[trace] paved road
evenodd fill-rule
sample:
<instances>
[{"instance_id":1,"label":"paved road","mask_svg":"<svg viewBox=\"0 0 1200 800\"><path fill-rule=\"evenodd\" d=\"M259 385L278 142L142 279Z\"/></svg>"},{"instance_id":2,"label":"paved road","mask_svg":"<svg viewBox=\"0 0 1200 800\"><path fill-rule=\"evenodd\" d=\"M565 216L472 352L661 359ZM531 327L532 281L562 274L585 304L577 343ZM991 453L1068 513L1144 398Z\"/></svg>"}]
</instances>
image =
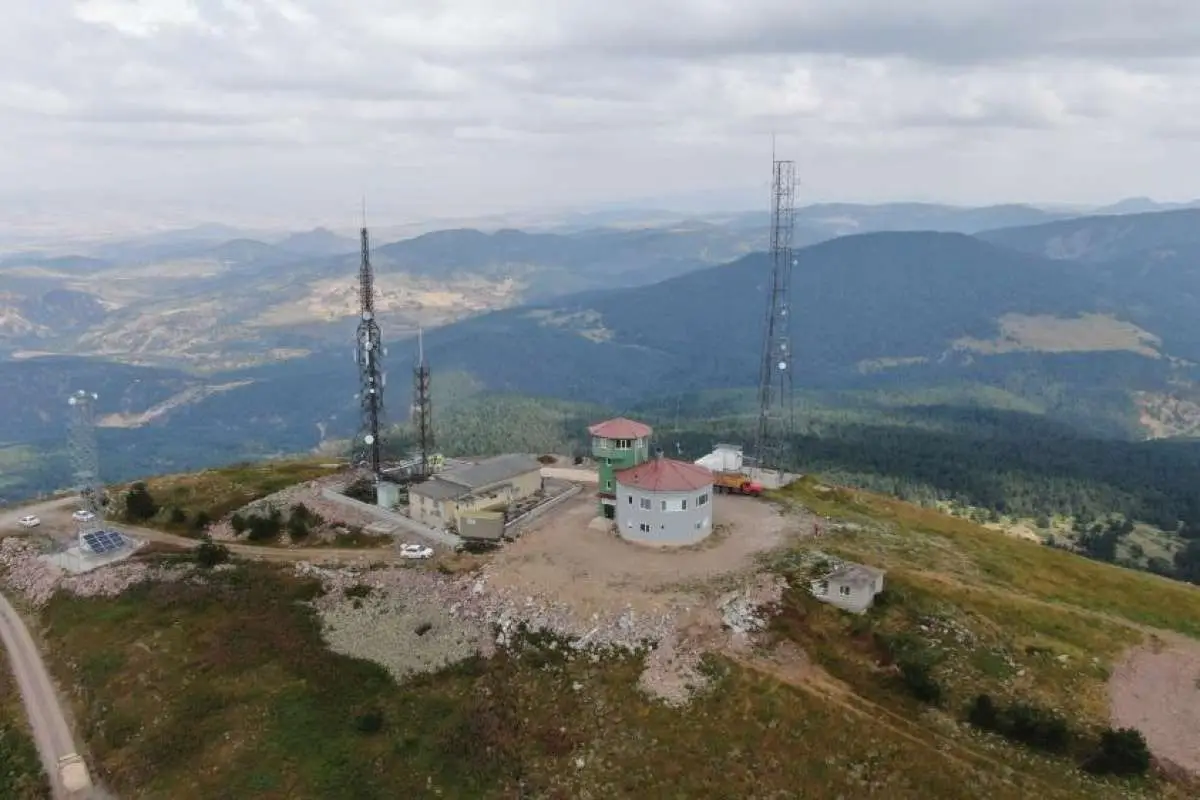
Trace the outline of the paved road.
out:
<instances>
[{"instance_id":1,"label":"paved road","mask_svg":"<svg viewBox=\"0 0 1200 800\"><path fill-rule=\"evenodd\" d=\"M19 615L6 598L0 594L0 636L19 687L38 751L57 798L69 797L58 781L57 762L60 757L76 752L72 734L48 673L32 638Z\"/></svg>"}]
</instances>

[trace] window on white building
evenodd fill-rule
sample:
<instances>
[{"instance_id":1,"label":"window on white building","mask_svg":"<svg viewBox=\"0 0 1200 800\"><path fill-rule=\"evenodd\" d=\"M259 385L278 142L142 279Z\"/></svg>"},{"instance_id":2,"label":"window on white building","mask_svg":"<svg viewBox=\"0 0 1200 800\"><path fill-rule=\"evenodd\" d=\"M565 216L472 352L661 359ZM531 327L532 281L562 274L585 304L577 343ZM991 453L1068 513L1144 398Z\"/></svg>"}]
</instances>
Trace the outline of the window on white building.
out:
<instances>
[{"instance_id":1,"label":"window on white building","mask_svg":"<svg viewBox=\"0 0 1200 800\"><path fill-rule=\"evenodd\" d=\"M668 510L668 505L667 501L663 500L662 502L661 500L661 510L665 512L666 511Z\"/></svg>"},{"instance_id":2,"label":"window on white building","mask_svg":"<svg viewBox=\"0 0 1200 800\"><path fill-rule=\"evenodd\" d=\"M633 503L633 498L631 494L629 497L628 495L628 503L631 504Z\"/></svg>"},{"instance_id":3,"label":"window on white building","mask_svg":"<svg viewBox=\"0 0 1200 800\"><path fill-rule=\"evenodd\" d=\"M683 498L680 502L680 510L686 510L687 508L687 500Z\"/></svg>"},{"instance_id":4,"label":"window on white building","mask_svg":"<svg viewBox=\"0 0 1200 800\"><path fill-rule=\"evenodd\" d=\"M702 506L708 504L708 494L706 493L698 496L697 501L697 506Z\"/></svg>"},{"instance_id":5,"label":"window on white building","mask_svg":"<svg viewBox=\"0 0 1200 800\"><path fill-rule=\"evenodd\" d=\"M652 501L648 498L640 498L640 508L643 510L652 510Z\"/></svg>"},{"instance_id":6,"label":"window on white building","mask_svg":"<svg viewBox=\"0 0 1200 800\"><path fill-rule=\"evenodd\" d=\"M847 597L851 595L851 587L843 585L839 587L839 594L844 597Z\"/></svg>"},{"instance_id":7,"label":"window on white building","mask_svg":"<svg viewBox=\"0 0 1200 800\"><path fill-rule=\"evenodd\" d=\"M640 531L647 533L651 531L651 527L648 523L643 523L639 525Z\"/></svg>"}]
</instances>

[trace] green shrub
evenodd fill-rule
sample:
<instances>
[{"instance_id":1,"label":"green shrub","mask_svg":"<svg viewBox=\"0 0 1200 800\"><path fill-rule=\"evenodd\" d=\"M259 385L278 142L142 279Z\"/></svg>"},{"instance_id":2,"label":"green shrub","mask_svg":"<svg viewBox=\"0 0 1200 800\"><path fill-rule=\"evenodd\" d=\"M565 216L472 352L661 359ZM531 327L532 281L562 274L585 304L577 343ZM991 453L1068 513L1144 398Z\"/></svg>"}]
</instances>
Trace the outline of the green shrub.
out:
<instances>
[{"instance_id":1,"label":"green shrub","mask_svg":"<svg viewBox=\"0 0 1200 800\"><path fill-rule=\"evenodd\" d=\"M125 503L125 516L132 521L142 521L149 520L157 514L159 507L150 493L145 483L140 481L133 484L126 494Z\"/></svg>"},{"instance_id":2,"label":"green shrub","mask_svg":"<svg viewBox=\"0 0 1200 800\"><path fill-rule=\"evenodd\" d=\"M377 733L382 730L384 719L382 712L378 711L370 711L357 716L354 723L356 730L360 733L369 735Z\"/></svg>"},{"instance_id":3,"label":"green shrub","mask_svg":"<svg viewBox=\"0 0 1200 800\"><path fill-rule=\"evenodd\" d=\"M1151 761L1149 751L1144 738L1140 731L1130 728L1124 728L1115 730L1110 728L1101 733L1098 750L1085 766L1087 770L1097 774L1109 774L1121 776L1143 775L1149 770Z\"/></svg>"},{"instance_id":4,"label":"green shrub","mask_svg":"<svg viewBox=\"0 0 1200 800\"><path fill-rule=\"evenodd\" d=\"M932 705L940 705L942 698L942 688L932 676L931 668L926 662L906 659L898 662L903 683L911 695L922 702Z\"/></svg>"},{"instance_id":5,"label":"green shrub","mask_svg":"<svg viewBox=\"0 0 1200 800\"><path fill-rule=\"evenodd\" d=\"M206 537L194 551L196 563L203 568L211 568L228 561L231 555L229 549L223 545L212 541L210 537Z\"/></svg>"},{"instance_id":6,"label":"green shrub","mask_svg":"<svg viewBox=\"0 0 1200 800\"><path fill-rule=\"evenodd\" d=\"M998 707L986 693L975 698L968 710L967 721L975 727L997 733L1011 740L1039 750L1054 753L1066 753L1071 741L1071 731L1065 720L1054 712L1023 702L1016 702L1006 707Z\"/></svg>"},{"instance_id":7,"label":"green shrub","mask_svg":"<svg viewBox=\"0 0 1200 800\"><path fill-rule=\"evenodd\" d=\"M205 531L212 521L210 515L204 511L198 511L195 515L191 523L192 530L198 533Z\"/></svg>"},{"instance_id":8,"label":"green shrub","mask_svg":"<svg viewBox=\"0 0 1200 800\"><path fill-rule=\"evenodd\" d=\"M978 728L990 731L998 731L998 711L991 697L986 694L980 694L974 700L969 709L967 717L969 723Z\"/></svg>"}]
</instances>

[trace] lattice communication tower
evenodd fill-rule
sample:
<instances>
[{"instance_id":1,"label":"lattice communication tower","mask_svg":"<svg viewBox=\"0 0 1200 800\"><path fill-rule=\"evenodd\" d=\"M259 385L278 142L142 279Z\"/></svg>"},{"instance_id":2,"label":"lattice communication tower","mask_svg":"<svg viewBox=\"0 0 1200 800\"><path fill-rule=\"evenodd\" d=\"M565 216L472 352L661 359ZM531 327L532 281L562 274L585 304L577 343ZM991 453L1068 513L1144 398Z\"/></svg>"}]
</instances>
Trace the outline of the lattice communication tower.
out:
<instances>
[{"instance_id":1,"label":"lattice communication tower","mask_svg":"<svg viewBox=\"0 0 1200 800\"><path fill-rule=\"evenodd\" d=\"M432 407L430 377L430 370L423 350L423 332L418 329L418 350L414 368L412 422L415 436L417 440L419 460L416 473L418 479L426 478L431 474L430 459L434 450L434 437L432 423Z\"/></svg>"},{"instance_id":2,"label":"lattice communication tower","mask_svg":"<svg viewBox=\"0 0 1200 800\"><path fill-rule=\"evenodd\" d=\"M382 438L383 394L386 378L382 370L383 349L380 329L375 317L373 269L370 260L369 232L364 224L360 232L361 252L359 275L360 320L357 329L356 361L359 369L360 424L353 455L354 466L369 470L376 482L380 479L382 462Z\"/></svg>"},{"instance_id":3,"label":"lattice communication tower","mask_svg":"<svg viewBox=\"0 0 1200 800\"><path fill-rule=\"evenodd\" d=\"M764 330L759 386L759 414L755 444L755 454L759 466L782 468L789 453L794 432L794 416L792 348L790 340L790 312L791 274L795 263L792 246L795 211L795 195L796 179L794 162L777 160L773 159L772 202L769 257L771 270Z\"/></svg>"},{"instance_id":4,"label":"lattice communication tower","mask_svg":"<svg viewBox=\"0 0 1200 800\"><path fill-rule=\"evenodd\" d=\"M82 527L98 527L103 509L104 488L99 478L99 459L95 425L95 401L99 398L96 393L78 390L68 400L70 411L68 433L68 446L75 489L78 493L78 507L80 511L89 512L93 516Z\"/></svg>"}]
</instances>

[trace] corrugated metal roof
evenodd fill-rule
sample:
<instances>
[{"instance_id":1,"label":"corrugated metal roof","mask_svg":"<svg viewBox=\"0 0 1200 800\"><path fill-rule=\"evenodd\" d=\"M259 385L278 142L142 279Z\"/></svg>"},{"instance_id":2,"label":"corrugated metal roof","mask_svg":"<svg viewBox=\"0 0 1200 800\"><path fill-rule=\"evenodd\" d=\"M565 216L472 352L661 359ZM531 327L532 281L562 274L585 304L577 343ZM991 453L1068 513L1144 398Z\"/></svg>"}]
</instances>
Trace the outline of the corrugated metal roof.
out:
<instances>
[{"instance_id":1,"label":"corrugated metal roof","mask_svg":"<svg viewBox=\"0 0 1200 800\"><path fill-rule=\"evenodd\" d=\"M434 477L421 483L412 485L409 489L409 493L427 497L434 500L454 499L470 494L470 489L461 485L447 482L438 477Z\"/></svg>"},{"instance_id":2,"label":"corrugated metal roof","mask_svg":"<svg viewBox=\"0 0 1200 800\"><path fill-rule=\"evenodd\" d=\"M836 583L860 587L873 584L877 578L885 575L884 571L859 564L847 563L826 576L825 580Z\"/></svg>"},{"instance_id":3,"label":"corrugated metal roof","mask_svg":"<svg viewBox=\"0 0 1200 800\"><path fill-rule=\"evenodd\" d=\"M652 433L652 427L626 418L620 417L592 425L588 429L590 434L603 438L618 439L635 439L649 437Z\"/></svg>"},{"instance_id":4,"label":"corrugated metal roof","mask_svg":"<svg viewBox=\"0 0 1200 800\"><path fill-rule=\"evenodd\" d=\"M656 458L635 467L617 472L615 478L619 484L638 488L647 491L688 491L711 487L713 480L712 472L701 466L665 458Z\"/></svg>"},{"instance_id":5,"label":"corrugated metal roof","mask_svg":"<svg viewBox=\"0 0 1200 800\"><path fill-rule=\"evenodd\" d=\"M506 454L483 460L475 464L441 473L437 479L465 487L472 490L484 487L535 471L540 471L541 465L536 459L524 454Z\"/></svg>"}]
</instances>

